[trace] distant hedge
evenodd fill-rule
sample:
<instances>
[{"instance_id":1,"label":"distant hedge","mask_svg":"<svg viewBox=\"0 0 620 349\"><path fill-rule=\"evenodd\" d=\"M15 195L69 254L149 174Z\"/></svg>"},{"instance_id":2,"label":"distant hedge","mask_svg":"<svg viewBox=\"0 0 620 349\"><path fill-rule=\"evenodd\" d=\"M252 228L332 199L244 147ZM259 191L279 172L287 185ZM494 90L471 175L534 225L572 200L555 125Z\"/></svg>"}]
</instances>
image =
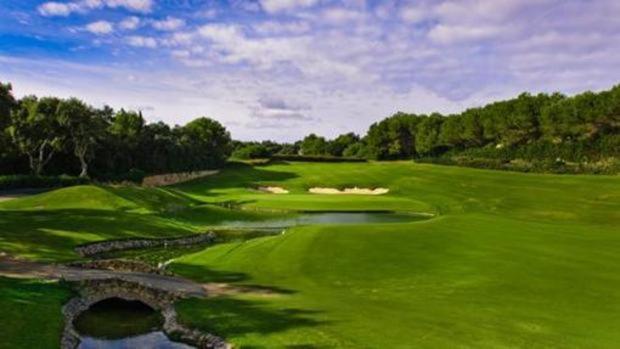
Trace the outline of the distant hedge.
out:
<instances>
[{"instance_id":1,"label":"distant hedge","mask_svg":"<svg viewBox=\"0 0 620 349\"><path fill-rule=\"evenodd\" d=\"M141 184L147 175L145 171L138 169L131 169L125 173L98 173L96 178L98 182L111 183L124 183L129 182L137 184Z\"/></svg>"},{"instance_id":2,"label":"distant hedge","mask_svg":"<svg viewBox=\"0 0 620 349\"><path fill-rule=\"evenodd\" d=\"M5 176L0 176L0 190L11 189L36 188L41 188L64 187L90 183L89 179L62 175L60 176L44 176L22 175L7 175Z\"/></svg>"},{"instance_id":3,"label":"distant hedge","mask_svg":"<svg viewBox=\"0 0 620 349\"><path fill-rule=\"evenodd\" d=\"M612 157L596 161L586 162L571 162L565 161L559 158L555 159L543 159L537 160L515 159L509 160L485 158L466 156L459 156L445 157L415 159L417 163L427 163L468 167L496 170L504 170L520 172L548 173L563 174L597 174L614 175L620 173L620 159Z\"/></svg>"},{"instance_id":4,"label":"distant hedge","mask_svg":"<svg viewBox=\"0 0 620 349\"><path fill-rule=\"evenodd\" d=\"M367 159L355 158L342 157L324 156L314 156L292 155L279 155L275 154L270 158L274 160L289 161L312 162L331 162L335 163L348 162L367 162Z\"/></svg>"}]
</instances>

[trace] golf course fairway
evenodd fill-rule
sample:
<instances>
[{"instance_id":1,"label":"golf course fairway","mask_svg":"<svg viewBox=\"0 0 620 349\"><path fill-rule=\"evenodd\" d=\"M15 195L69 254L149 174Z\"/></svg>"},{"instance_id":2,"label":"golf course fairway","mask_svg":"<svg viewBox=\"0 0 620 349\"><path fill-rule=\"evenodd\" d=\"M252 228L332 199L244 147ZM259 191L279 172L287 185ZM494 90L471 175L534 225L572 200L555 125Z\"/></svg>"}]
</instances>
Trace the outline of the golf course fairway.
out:
<instances>
[{"instance_id":1,"label":"golf course fairway","mask_svg":"<svg viewBox=\"0 0 620 349\"><path fill-rule=\"evenodd\" d=\"M72 247L87 242L119 238L177 236L202 232L228 220L259 221L299 211L393 211L428 215L426 220L385 224L323 224L292 227L279 234L218 244L174 258L168 270L200 283L219 283L250 287L261 291L182 300L175 305L183 323L221 336L239 348L609 348L620 346L620 179L616 176L526 174L418 164L408 162L324 163L284 162L261 166L233 163L216 175L176 186L152 189L133 187L76 186L0 203L0 252L33 261L61 262L79 259ZM0 321L0 348L32 348L27 334L38 330L39 344L46 346L60 336L61 321L60 306L70 293L60 284L0 277L0 303L3 315ZM311 188L388 188L384 195L322 195L307 192ZM275 194L258 191L259 185L283 188L289 193ZM23 312L24 303L32 310Z\"/></svg>"}]
</instances>

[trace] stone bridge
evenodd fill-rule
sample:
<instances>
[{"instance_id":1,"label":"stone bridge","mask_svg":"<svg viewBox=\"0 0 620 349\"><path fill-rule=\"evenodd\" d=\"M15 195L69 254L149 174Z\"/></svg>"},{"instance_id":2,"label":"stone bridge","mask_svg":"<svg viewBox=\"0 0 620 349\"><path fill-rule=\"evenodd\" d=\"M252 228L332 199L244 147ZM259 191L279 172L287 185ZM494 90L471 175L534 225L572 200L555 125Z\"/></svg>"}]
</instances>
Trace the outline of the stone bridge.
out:
<instances>
[{"instance_id":1,"label":"stone bridge","mask_svg":"<svg viewBox=\"0 0 620 349\"><path fill-rule=\"evenodd\" d=\"M219 337L188 328L178 323L177 316L174 306L175 301L187 295L183 292L177 292L155 288L131 281L115 278L108 278L95 280L83 280L78 282L79 295L73 298L63 306L62 312L64 317L65 325L62 336L61 343L61 349L73 349L78 347L80 342L79 335L74 326L74 320L91 306L106 299L117 298L129 301L139 301L161 313L164 319L163 329L165 333L176 337L199 348L210 349L228 349L232 347Z\"/></svg>"}]
</instances>

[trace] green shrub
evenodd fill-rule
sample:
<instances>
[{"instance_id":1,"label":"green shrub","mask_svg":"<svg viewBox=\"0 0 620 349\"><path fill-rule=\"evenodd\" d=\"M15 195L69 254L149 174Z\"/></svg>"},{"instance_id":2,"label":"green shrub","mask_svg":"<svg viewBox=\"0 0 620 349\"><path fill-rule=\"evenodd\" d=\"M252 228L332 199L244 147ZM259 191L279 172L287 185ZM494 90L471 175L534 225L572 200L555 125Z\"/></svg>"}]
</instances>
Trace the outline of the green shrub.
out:
<instances>
[{"instance_id":1,"label":"green shrub","mask_svg":"<svg viewBox=\"0 0 620 349\"><path fill-rule=\"evenodd\" d=\"M97 180L103 182L121 183L126 182L131 182L137 184L141 184L145 177L146 177L146 173L142 170L138 169L132 169L127 172L128 173L120 174L109 173L105 174L100 174L97 176Z\"/></svg>"},{"instance_id":2,"label":"green shrub","mask_svg":"<svg viewBox=\"0 0 620 349\"><path fill-rule=\"evenodd\" d=\"M521 172L550 173L561 174L601 174L612 175L620 173L620 159L612 157L592 162L569 162L560 158L552 159L539 159L533 160L519 159L509 160L463 156L455 156L449 157L445 157L431 158L433 157L416 159L416 162L458 166L496 170L507 170Z\"/></svg>"},{"instance_id":3,"label":"green shrub","mask_svg":"<svg viewBox=\"0 0 620 349\"><path fill-rule=\"evenodd\" d=\"M65 175L57 176L45 176L23 175L8 175L4 176L0 176L0 190L12 189L35 188L43 188L64 187L89 183L89 179L69 176Z\"/></svg>"},{"instance_id":4,"label":"green shrub","mask_svg":"<svg viewBox=\"0 0 620 349\"><path fill-rule=\"evenodd\" d=\"M239 159L254 159L269 158L271 155L270 151L264 146L260 144L250 144L237 149L233 152L232 157Z\"/></svg>"}]
</instances>

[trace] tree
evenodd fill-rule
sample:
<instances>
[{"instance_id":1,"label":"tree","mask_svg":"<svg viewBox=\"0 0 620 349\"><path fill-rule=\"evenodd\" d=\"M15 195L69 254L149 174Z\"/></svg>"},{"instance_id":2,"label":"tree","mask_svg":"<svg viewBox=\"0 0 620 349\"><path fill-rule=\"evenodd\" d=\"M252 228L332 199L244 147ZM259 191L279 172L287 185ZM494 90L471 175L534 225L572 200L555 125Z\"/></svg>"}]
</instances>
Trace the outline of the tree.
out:
<instances>
[{"instance_id":1,"label":"tree","mask_svg":"<svg viewBox=\"0 0 620 349\"><path fill-rule=\"evenodd\" d=\"M16 106L16 102L14 97L12 93L12 88L11 84L4 84L0 82L0 150L0 159L1 159L7 156L11 147L9 136L7 132L5 132L10 123L11 113Z\"/></svg>"},{"instance_id":2,"label":"tree","mask_svg":"<svg viewBox=\"0 0 620 349\"><path fill-rule=\"evenodd\" d=\"M482 126L480 122L480 113L479 109L469 109L459 116L462 120L462 139L466 147L478 147L484 144L484 131Z\"/></svg>"},{"instance_id":3,"label":"tree","mask_svg":"<svg viewBox=\"0 0 620 349\"><path fill-rule=\"evenodd\" d=\"M439 138L441 126L445 118L438 114L433 114L424 118L423 118L417 126L416 138L416 142L415 146L418 153L428 155L432 154L437 147L441 145Z\"/></svg>"},{"instance_id":4,"label":"tree","mask_svg":"<svg viewBox=\"0 0 620 349\"><path fill-rule=\"evenodd\" d=\"M345 149L351 145L360 141L360 137L354 133L350 132L352 133L343 134L328 142L326 151L331 155L334 156L342 156Z\"/></svg>"},{"instance_id":5,"label":"tree","mask_svg":"<svg viewBox=\"0 0 620 349\"><path fill-rule=\"evenodd\" d=\"M21 152L28 156L31 171L36 175L41 175L45 166L51 159L55 152L61 149L62 143L64 139L64 135L57 116L57 111L60 101L58 98L48 97L38 99L34 96L28 96L19 101L17 109L11 116L11 125L9 128L9 132Z\"/></svg>"},{"instance_id":6,"label":"tree","mask_svg":"<svg viewBox=\"0 0 620 349\"><path fill-rule=\"evenodd\" d=\"M186 151L192 156L193 162L192 166L194 170L219 167L223 165L231 153L232 147L232 143L229 132L218 122L205 116L194 120L184 126L182 130L183 134L183 143L186 147Z\"/></svg>"},{"instance_id":7,"label":"tree","mask_svg":"<svg viewBox=\"0 0 620 349\"><path fill-rule=\"evenodd\" d=\"M401 159L412 158L415 153L416 128L422 117L416 115L399 112L387 118L378 123L371 125L365 138L368 153L370 157L377 159Z\"/></svg>"},{"instance_id":8,"label":"tree","mask_svg":"<svg viewBox=\"0 0 620 349\"><path fill-rule=\"evenodd\" d=\"M327 143L324 137L317 136L313 133L304 138L301 143L301 154L304 155L316 156L317 155L327 155Z\"/></svg>"},{"instance_id":9,"label":"tree","mask_svg":"<svg viewBox=\"0 0 620 349\"><path fill-rule=\"evenodd\" d=\"M109 126L108 131L111 137L108 147L113 149L112 154L114 167L121 172L127 172L132 169L134 169L140 164L144 163L143 159L146 155L138 151L142 136L143 131L146 123L141 113L121 109L114 115Z\"/></svg>"},{"instance_id":10,"label":"tree","mask_svg":"<svg viewBox=\"0 0 620 349\"><path fill-rule=\"evenodd\" d=\"M0 81L0 131L2 131L7 127L10 122L10 117L12 109L16 106L16 101L12 93L12 86L10 83L4 84Z\"/></svg>"},{"instance_id":11,"label":"tree","mask_svg":"<svg viewBox=\"0 0 620 349\"><path fill-rule=\"evenodd\" d=\"M294 144L286 143L282 144L281 148L277 153L277 154L282 155L295 155L299 154L300 149L299 148L299 142L298 142Z\"/></svg>"},{"instance_id":12,"label":"tree","mask_svg":"<svg viewBox=\"0 0 620 349\"><path fill-rule=\"evenodd\" d=\"M439 138L440 144L450 147L457 148L461 148L465 142L464 138L463 127L463 118L454 116L450 116L445 118L444 122L442 123Z\"/></svg>"},{"instance_id":13,"label":"tree","mask_svg":"<svg viewBox=\"0 0 620 349\"><path fill-rule=\"evenodd\" d=\"M169 169L175 172L185 169L183 165L185 161L180 154L179 150L180 146L178 140L177 135L166 123L160 122L148 124L142 129L139 145L135 151L143 154L140 158L141 162L138 167L149 173L166 173Z\"/></svg>"},{"instance_id":14,"label":"tree","mask_svg":"<svg viewBox=\"0 0 620 349\"><path fill-rule=\"evenodd\" d=\"M367 150L362 141L351 144L344 150L342 155L345 157L358 158L363 158L367 157Z\"/></svg>"},{"instance_id":15,"label":"tree","mask_svg":"<svg viewBox=\"0 0 620 349\"><path fill-rule=\"evenodd\" d=\"M265 145L261 144L254 143L250 143L242 146L237 149L233 153L233 157L240 159L262 159L269 158L272 154Z\"/></svg>"},{"instance_id":16,"label":"tree","mask_svg":"<svg viewBox=\"0 0 620 349\"><path fill-rule=\"evenodd\" d=\"M58 106L58 119L61 125L67 129L70 136L70 141L73 147L73 153L79 159L81 171L79 177L88 177L88 166L87 157L91 155L92 148L103 131L104 124L103 120L97 118L93 110L81 101L75 98L61 101Z\"/></svg>"}]
</instances>

